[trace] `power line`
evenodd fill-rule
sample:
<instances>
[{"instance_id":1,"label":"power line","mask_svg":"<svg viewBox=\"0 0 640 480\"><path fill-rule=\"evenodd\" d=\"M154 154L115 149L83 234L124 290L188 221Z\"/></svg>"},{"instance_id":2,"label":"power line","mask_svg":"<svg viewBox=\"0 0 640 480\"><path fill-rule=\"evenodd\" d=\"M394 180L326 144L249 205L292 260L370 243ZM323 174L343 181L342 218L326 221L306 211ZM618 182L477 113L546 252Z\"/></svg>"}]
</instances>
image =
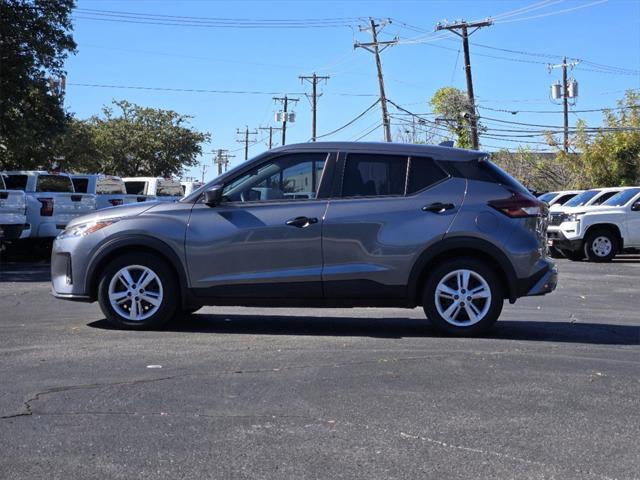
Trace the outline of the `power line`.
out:
<instances>
[{"instance_id":1,"label":"power line","mask_svg":"<svg viewBox=\"0 0 640 480\"><path fill-rule=\"evenodd\" d=\"M509 113L513 115L520 113L552 114L556 114L559 112L556 110L519 110L499 109L483 106L479 106L476 108L493 111ZM640 108L640 106L624 106L622 107L606 107L591 109L575 110L571 110L572 113L582 113L601 112L613 110L620 110L633 109Z\"/></svg>"},{"instance_id":2,"label":"power line","mask_svg":"<svg viewBox=\"0 0 640 480\"><path fill-rule=\"evenodd\" d=\"M322 135L319 135L315 138L323 138L334 134L346 128L351 125L364 116L376 106L381 100L378 99L360 114L342 126L332 131Z\"/></svg>"},{"instance_id":3,"label":"power line","mask_svg":"<svg viewBox=\"0 0 640 480\"><path fill-rule=\"evenodd\" d=\"M85 83L77 83L67 82L67 85L74 86L98 88L128 89L139 90L162 91L170 91L192 93L234 94L269 95L275 95L282 94L282 91L256 91L226 90L199 89L187 88L165 87L132 86L128 85L99 84ZM330 92L329 95L361 97L377 97L376 94L353 93L347 92ZM288 95L305 95L305 92L287 92Z\"/></svg>"}]
</instances>

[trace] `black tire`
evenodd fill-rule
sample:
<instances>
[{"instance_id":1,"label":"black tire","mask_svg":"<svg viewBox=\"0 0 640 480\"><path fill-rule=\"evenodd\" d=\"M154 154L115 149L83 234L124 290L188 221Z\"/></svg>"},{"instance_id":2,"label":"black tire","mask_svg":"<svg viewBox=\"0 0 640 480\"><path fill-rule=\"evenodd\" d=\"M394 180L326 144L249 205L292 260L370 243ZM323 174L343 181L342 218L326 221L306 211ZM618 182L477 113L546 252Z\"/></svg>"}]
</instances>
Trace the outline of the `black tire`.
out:
<instances>
[{"instance_id":1,"label":"black tire","mask_svg":"<svg viewBox=\"0 0 640 480\"><path fill-rule=\"evenodd\" d=\"M548 253L550 257L555 259L564 258L562 252L555 247L553 246L549 246L548 249Z\"/></svg>"},{"instance_id":2,"label":"black tire","mask_svg":"<svg viewBox=\"0 0 640 480\"><path fill-rule=\"evenodd\" d=\"M187 316L191 315L195 313L202 308L202 306L198 306L196 307L182 308L180 309L181 313L185 316Z\"/></svg>"},{"instance_id":3,"label":"black tire","mask_svg":"<svg viewBox=\"0 0 640 480\"><path fill-rule=\"evenodd\" d=\"M584 259L585 255L583 251L581 250L574 251L572 250L561 250L561 253L563 257L568 259L572 261L580 261Z\"/></svg>"},{"instance_id":4,"label":"black tire","mask_svg":"<svg viewBox=\"0 0 640 480\"><path fill-rule=\"evenodd\" d=\"M179 287L175 274L168 264L162 259L152 254L144 253L130 253L118 257L106 266L100 278L98 289L98 299L100 307L108 322L119 328L143 330L161 327L171 320L178 309L180 304ZM162 294L160 302L155 312L146 318L138 320L131 320L123 316L115 310L109 298L109 287L116 274L122 269L131 266L140 266L148 268L156 275L157 279L150 284L148 294L152 289L159 290L158 284L161 288ZM114 280L115 283L125 294L127 290L123 283ZM144 308L154 309L152 305L141 300L139 304ZM126 300L120 310L127 309L127 301L132 305L134 301ZM133 280L139 280L133 276Z\"/></svg>"},{"instance_id":5,"label":"black tire","mask_svg":"<svg viewBox=\"0 0 640 480\"><path fill-rule=\"evenodd\" d=\"M493 270L483 261L473 258L462 258L444 261L429 274L423 290L422 303L426 316L438 331L455 336L475 336L487 332L497 320L502 310L504 299L504 285ZM468 270L483 279L490 292L490 299L473 304L476 308L479 304L483 312L485 308L485 302L488 302L486 313L477 323L472 323L465 306L464 311L459 312L453 322L458 321L459 325L452 323L443 317L438 310L435 294L439 283L456 270ZM474 280L469 282L468 287L473 287L480 284L474 275ZM440 300L440 309L448 305L441 305L446 300ZM464 322L466 315L468 322ZM457 293L461 294L462 290Z\"/></svg>"},{"instance_id":6,"label":"black tire","mask_svg":"<svg viewBox=\"0 0 640 480\"><path fill-rule=\"evenodd\" d=\"M584 253L589 261L601 263L611 261L618 252L619 245L617 235L613 232L607 229L595 229L590 231L589 231L585 237L584 246ZM611 247L607 249L607 244Z\"/></svg>"}]
</instances>

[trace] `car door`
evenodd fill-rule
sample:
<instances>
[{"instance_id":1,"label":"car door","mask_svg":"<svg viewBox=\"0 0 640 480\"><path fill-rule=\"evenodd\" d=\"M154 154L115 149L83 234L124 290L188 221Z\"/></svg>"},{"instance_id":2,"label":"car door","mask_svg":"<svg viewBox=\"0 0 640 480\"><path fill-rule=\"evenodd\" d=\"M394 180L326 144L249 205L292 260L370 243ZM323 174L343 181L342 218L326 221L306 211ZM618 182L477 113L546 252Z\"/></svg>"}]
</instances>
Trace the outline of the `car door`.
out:
<instances>
[{"instance_id":1,"label":"car door","mask_svg":"<svg viewBox=\"0 0 640 480\"><path fill-rule=\"evenodd\" d=\"M242 171L224 184L222 203L212 208L200 202L194 205L186 235L186 253L191 286L198 295L210 297L253 298L322 298L321 275L322 263L321 240L322 221L327 205L327 198L318 198L319 186L324 182L322 174L331 157L325 152L287 153L271 157L246 171Z\"/></svg>"},{"instance_id":2,"label":"car door","mask_svg":"<svg viewBox=\"0 0 640 480\"><path fill-rule=\"evenodd\" d=\"M330 201L323 226L323 285L326 298L375 299L381 300L405 298L411 269L421 252L429 245L442 239L463 201L466 181L459 178L450 178L431 158L361 153L341 154L337 167L339 188Z\"/></svg>"}]
</instances>

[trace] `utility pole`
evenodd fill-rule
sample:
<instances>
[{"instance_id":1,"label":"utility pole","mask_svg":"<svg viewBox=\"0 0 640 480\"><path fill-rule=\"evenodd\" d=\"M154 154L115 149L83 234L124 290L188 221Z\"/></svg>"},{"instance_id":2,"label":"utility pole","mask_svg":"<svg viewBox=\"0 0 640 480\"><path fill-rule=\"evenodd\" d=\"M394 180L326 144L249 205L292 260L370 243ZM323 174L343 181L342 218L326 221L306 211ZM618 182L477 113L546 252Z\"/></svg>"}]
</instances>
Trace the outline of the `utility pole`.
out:
<instances>
[{"instance_id":1,"label":"utility pole","mask_svg":"<svg viewBox=\"0 0 640 480\"><path fill-rule=\"evenodd\" d=\"M273 145L273 131L276 130L282 130L280 129L282 128L269 126L270 127L259 127L260 130L268 130L269 132L269 139L268 148L271 149Z\"/></svg>"},{"instance_id":2,"label":"utility pole","mask_svg":"<svg viewBox=\"0 0 640 480\"><path fill-rule=\"evenodd\" d=\"M374 54L376 62L377 73L380 93L380 99L384 132L384 139L388 142L392 142L391 133L390 120L387 108L387 101L385 91L380 54L385 49L390 46L397 44L397 38L390 41L378 41L378 32L387 25L391 23L390 19L377 24L374 19L370 19L370 25L366 27L359 26L359 31L371 31L372 37L372 42L364 43L356 42L353 48L362 48Z\"/></svg>"},{"instance_id":3,"label":"utility pole","mask_svg":"<svg viewBox=\"0 0 640 480\"><path fill-rule=\"evenodd\" d=\"M218 167L218 175L221 175L223 172L223 165L224 167L224 171L226 171L228 167L229 162L229 158L235 157L235 155L229 155L228 150L224 149L218 149L216 153L216 157L214 158L214 162Z\"/></svg>"},{"instance_id":4,"label":"utility pole","mask_svg":"<svg viewBox=\"0 0 640 480\"><path fill-rule=\"evenodd\" d=\"M462 38L463 44L467 90L468 99L470 104L470 120L472 143L473 149L478 150L479 146L478 129L472 78L470 61L470 57L468 37L480 28L489 26L493 24L492 20L488 19L483 21L468 23L464 20L450 24L442 24L438 23L436 26L436 31L443 30L448 30ZM472 32L468 32L469 28L473 28Z\"/></svg>"},{"instance_id":5,"label":"utility pole","mask_svg":"<svg viewBox=\"0 0 640 480\"><path fill-rule=\"evenodd\" d=\"M295 120L295 112L288 112L288 104L290 101L295 103L300 100L296 98L290 98L286 95L283 97L273 97L273 101L281 102L283 105L283 111L278 112L276 115L276 121L282 122L281 132L282 130L282 137L281 144L284 145L286 144L286 134L287 122L293 123Z\"/></svg>"},{"instance_id":6,"label":"utility pole","mask_svg":"<svg viewBox=\"0 0 640 480\"><path fill-rule=\"evenodd\" d=\"M239 143L244 143L244 159L248 161L248 152L250 140L250 135L256 135L258 134L257 130L251 131L249 131L248 126L246 126L244 132L237 128L237 134L242 134L244 138L236 140Z\"/></svg>"},{"instance_id":7,"label":"utility pole","mask_svg":"<svg viewBox=\"0 0 640 480\"><path fill-rule=\"evenodd\" d=\"M575 79L570 80L569 82L567 68L570 67L572 68L578 64L578 60L568 64L565 56L561 64L553 65L549 64L548 67L550 73L554 68L562 68L562 84L553 84L551 94L552 100L557 100L562 98L563 110L563 149L566 154L569 150L569 126L568 122L569 112L569 99L574 99L578 97L578 85ZM573 105L575 105L575 100L574 101Z\"/></svg>"},{"instance_id":8,"label":"utility pole","mask_svg":"<svg viewBox=\"0 0 640 480\"><path fill-rule=\"evenodd\" d=\"M204 182L204 180L207 169L208 168L206 164L201 164L201 180L203 184Z\"/></svg>"},{"instance_id":9,"label":"utility pole","mask_svg":"<svg viewBox=\"0 0 640 480\"><path fill-rule=\"evenodd\" d=\"M318 81L324 80L325 82L331 77L327 76L318 76L315 72L310 76L298 76L302 82L306 81L310 81L312 88L311 102L312 106L312 134L311 141L314 142L316 141L316 129L317 107L317 99L323 94L317 95L317 87ZM309 98L309 94L305 94L305 95Z\"/></svg>"}]
</instances>

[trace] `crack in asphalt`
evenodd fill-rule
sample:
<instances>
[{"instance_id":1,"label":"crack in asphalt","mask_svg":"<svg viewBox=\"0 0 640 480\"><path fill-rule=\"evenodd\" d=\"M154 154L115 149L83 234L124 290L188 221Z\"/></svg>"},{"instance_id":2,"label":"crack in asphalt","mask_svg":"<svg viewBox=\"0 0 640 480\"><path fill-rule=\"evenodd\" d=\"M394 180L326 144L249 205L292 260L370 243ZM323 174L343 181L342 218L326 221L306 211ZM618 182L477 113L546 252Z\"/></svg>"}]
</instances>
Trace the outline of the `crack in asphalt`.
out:
<instances>
[{"instance_id":1,"label":"crack in asphalt","mask_svg":"<svg viewBox=\"0 0 640 480\"><path fill-rule=\"evenodd\" d=\"M32 403L37 401L42 397L51 394L76 390L83 390L105 388L119 386L130 386L140 384L169 380L175 378L175 376L169 376L152 379L145 379L122 382L87 384L75 385L50 388L36 393L31 397L24 401L24 411L19 413L0 416L0 420L8 419L25 416L30 416L38 413L33 411Z\"/></svg>"},{"instance_id":2,"label":"crack in asphalt","mask_svg":"<svg viewBox=\"0 0 640 480\"><path fill-rule=\"evenodd\" d=\"M538 461L532 460L495 451L453 444L440 440L424 436L409 434L400 431L400 437L408 439L419 440L445 448L459 450L484 455L488 455L537 466L550 467L560 469L571 470L582 475L586 473L593 476L597 476L605 480L618 480L590 470L583 470L570 467L565 467L553 465Z\"/></svg>"}]
</instances>

